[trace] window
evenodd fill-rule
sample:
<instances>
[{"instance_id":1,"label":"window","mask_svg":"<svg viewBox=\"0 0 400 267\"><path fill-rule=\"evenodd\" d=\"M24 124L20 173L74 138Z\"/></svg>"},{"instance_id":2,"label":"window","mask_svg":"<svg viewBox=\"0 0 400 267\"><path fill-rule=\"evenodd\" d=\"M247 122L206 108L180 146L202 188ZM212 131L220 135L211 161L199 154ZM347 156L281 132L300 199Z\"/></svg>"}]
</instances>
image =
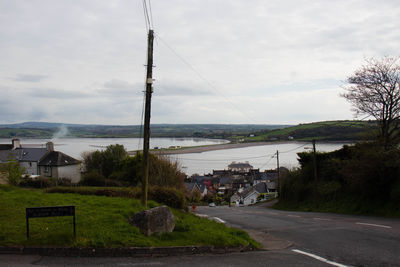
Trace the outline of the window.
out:
<instances>
[{"instance_id":1,"label":"window","mask_svg":"<svg viewBox=\"0 0 400 267\"><path fill-rule=\"evenodd\" d=\"M44 172L47 173L49 172L49 167L47 166L44 167Z\"/></svg>"}]
</instances>

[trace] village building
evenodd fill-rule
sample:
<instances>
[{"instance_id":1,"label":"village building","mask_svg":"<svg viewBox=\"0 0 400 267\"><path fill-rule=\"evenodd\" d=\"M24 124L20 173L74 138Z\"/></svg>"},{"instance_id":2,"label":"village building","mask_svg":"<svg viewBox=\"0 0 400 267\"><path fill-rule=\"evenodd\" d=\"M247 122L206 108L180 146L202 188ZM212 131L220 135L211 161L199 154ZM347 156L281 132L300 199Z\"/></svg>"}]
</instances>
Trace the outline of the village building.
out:
<instances>
[{"instance_id":1,"label":"village building","mask_svg":"<svg viewBox=\"0 0 400 267\"><path fill-rule=\"evenodd\" d=\"M47 177L51 177L57 179L65 178L71 180L71 182L76 183L80 181L81 177L81 162L59 151L54 151L54 144L51 142L46 143L46 147L39 147L23 146L18 139L13 139L11 145L5 144L0 145L0 163L5 163L11 160L17 161L22 169L23 169L25 174L30 175L39 175Z\"/></svg>"},{"instance_id":2,"label":"village building","mask_svg":"<svg viewBox=\"0 0 400 267\"><path fill-rule=\"evenodd\" d=\"M239 162L232 162L232 163L228 165L228 170L235 172L243 173L247 173L248 172L252 169L253 169L253 166L248 163L247 161L243 163Z\"/></svg>"}]
</instances>

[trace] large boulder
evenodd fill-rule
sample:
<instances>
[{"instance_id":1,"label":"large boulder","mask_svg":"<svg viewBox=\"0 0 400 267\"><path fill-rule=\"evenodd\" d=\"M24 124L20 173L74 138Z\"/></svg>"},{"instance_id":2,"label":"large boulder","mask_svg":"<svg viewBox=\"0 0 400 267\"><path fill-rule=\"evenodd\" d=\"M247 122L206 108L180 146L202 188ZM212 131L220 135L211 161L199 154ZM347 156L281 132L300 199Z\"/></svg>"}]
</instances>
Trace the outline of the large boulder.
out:
<instances>
[{"instance_id":1,"label":"large boulder","mask_svg":"<svg viewBox=\"0 0 400 267\"><path fill-rule=\"evenodd\" d=\"M142 211L131 216L129 220L130 224L131 224L139 228L144 235L149 236L153 234L153 233L157 233L172 232L175 226L173 214L167 206L161 206L148 210Z\"/></svg>"}]
</instances>

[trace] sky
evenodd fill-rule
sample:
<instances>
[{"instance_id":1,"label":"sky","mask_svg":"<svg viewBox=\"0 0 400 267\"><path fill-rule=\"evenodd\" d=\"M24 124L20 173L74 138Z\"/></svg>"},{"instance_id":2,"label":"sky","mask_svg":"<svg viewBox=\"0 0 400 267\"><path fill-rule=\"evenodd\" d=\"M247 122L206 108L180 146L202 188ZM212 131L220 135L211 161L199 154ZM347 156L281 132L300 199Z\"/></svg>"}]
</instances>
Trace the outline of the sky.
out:
<instances>
[{"instance_id":1,"label":"sky","mask_svg":"<svg viewBox=\"0 0 400 267\"><path fill-rule=\"evenodd\" d=\"M211 123L234 124L294 124L328 120L355 119L350 105L340 95L348 77L370 57L398 56L400 40L400 7L397 0L267 0L151 0L153 28L156 35L154 46L154 87L151 123ZM95 124L136 125L141 123L147 47L147 33L142 0L0 0L0 123L15 123L29 121Z\"/></svg>"}]
</instances>

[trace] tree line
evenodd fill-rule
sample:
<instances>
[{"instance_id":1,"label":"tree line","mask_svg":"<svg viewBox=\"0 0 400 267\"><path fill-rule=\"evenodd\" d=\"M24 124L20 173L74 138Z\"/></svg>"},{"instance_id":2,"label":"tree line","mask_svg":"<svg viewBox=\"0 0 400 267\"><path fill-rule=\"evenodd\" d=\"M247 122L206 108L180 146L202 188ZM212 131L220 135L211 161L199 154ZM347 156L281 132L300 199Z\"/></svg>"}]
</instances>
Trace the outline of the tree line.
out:
<instances>
[{"instance_id":1,"label":"tree line","mask_svg":"<svg viewBox=\"0 0 400 267\"><path fill-rule=\"evenodd\" d=\"M344 88L347 92L341 95L351 103L357 116L369 116L375 118L377 130L372 141L359 142L351 146L345 146L339 150L327 153L320 153L306 152L298 153L300 167L291 171L283 179L278 207L311 210L321 210L325 211L400 216L400 140L399 136L400 118L400 68L397 58L386 57L380 60L371 59L347 79L348 83Z\"/></svg>"}]
</instances>

